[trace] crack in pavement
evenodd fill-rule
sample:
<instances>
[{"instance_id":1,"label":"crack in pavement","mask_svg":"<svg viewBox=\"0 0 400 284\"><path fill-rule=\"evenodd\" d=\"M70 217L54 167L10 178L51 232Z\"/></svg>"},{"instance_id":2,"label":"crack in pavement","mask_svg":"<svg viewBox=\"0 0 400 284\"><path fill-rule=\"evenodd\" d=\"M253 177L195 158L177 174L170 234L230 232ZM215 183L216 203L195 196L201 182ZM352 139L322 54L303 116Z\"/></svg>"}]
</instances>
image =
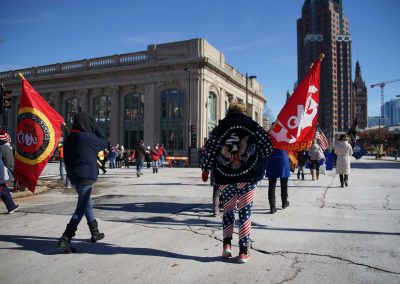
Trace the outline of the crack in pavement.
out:
<instances>
[{"instance_id":1,"label":"crack in pavement","mask_svg":"<svg viewBox=\"0 0 400 284\"><path fill-rule=\"evenodd\" d=\"M334 177L332 177L330 185L328 185L324 191L322 198L318 200L321 202L320 208L324 208L326 204L326 197L328 190L332 188L333 186Z\"/></svg>"},{"instance_id":2,"label":"crack in pavement","mask_svg":"<svg viewBox=\"0 0 400 284\"><path fill-rule=\"evenodd\" d=\"M388 270L370 265L353 261L348 259L337 256L335 256L327 254L322 254L306 252L286 251L271 251L271 252L260 249L258 249L253 247L251 248L261 253L269 255L275 255L284 256L288 254L307 255L309 256L324 257L341 261L349 263L358 266L360 266L368 268L382 272L398 275L400 275L400 272L397 272Z\"/></svg>"},{"instance_id":3,"label":"crack in pavement","mask_svg":"<svg viewBox=\"0 0 400 284\"><path fill-rule=\"evenodd\" d=\"M302 270L302 268L300 267L296 267L296 265L300 264L300 262L296 256L293 260L293 258L285 257L294 261L292 263L290 266L290 268L295 269L294 274L288 278L285 278L285 279L281 281L276 283L276 284L280 284L294 280L299 274Z\"/></svg>"},{"instance_id":4,"label":"crack in pavement","mask_svg":"<svg viewBox=\"0 0 400 284\"><path fill-rule=\"evenodd\" d=\"M386 201L386 205L383 206L384 209L393 210L393 209L389 207L389 205L391 194L387 194L384 198Z\"/></svg>"}]
</instances>

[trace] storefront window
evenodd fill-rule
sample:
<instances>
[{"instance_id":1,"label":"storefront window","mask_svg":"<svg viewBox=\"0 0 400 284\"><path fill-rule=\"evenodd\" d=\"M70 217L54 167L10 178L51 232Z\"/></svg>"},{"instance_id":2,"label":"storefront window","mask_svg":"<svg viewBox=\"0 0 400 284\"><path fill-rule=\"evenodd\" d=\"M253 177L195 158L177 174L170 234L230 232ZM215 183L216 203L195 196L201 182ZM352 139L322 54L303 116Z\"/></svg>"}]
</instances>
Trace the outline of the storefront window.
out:
<instances>
[{"instance_id":1,"label":"storefront window","mask_svg":"<svg viewBox=\"0 0 400 284\"><path fill-rule=\"evenodd\" d=\"M168 152L172 155L174 155L176 150L184 150L184 119L183 114L185 113L184 104L184 96L182 90L173 89L161 91L161 120L160 124L161 128L161 141Z\"/></svg>"},{"instance_id":2,"label":"storefront window","mask_svg":"<svg viewBox=\"0 0 400 284\"><path fill-rule=\"evenodd\" d=\"M215 127L217 123L216 106L216 95L212 92L210 92L208 98L208 132L210 133Z\"/></svg>"},{"instance_id":3,"label":"storefront window","mask_svg":"<svg viewBox=\"0 0 400 284\"><path fill-rule=\"evenodd\" d=\"M101 130L103 134L108 140L110 137L110 130L111 108L111 96L98 96L93 99L94 105L94 115L96 122Z\"/></svg>"},{"instance_id":4,"label":"storefront window","mask_svg":"<svg viewBox=\"0 0 400 284\"><path fill-rule=\"evenodd\" d=\"M124 102L124 146L132 150L136 144L140 141L138 140L143 140L144 135L143 131L144 125L144 95L139 93L132 94L125 95Z\"/></svg>"},{"instance_id":5,"label":"storefront window","mask_svg":"<svg viewBox=\"0 0 400 284\"><path fill-rule=\"evenodd\" d=\"M68 128L72 128L73 121L74 115L78 113L80 104L78 98L69 98L71 99L67 99L65 103L65 122L68 127Z\"/></svg>"}]
</instances>

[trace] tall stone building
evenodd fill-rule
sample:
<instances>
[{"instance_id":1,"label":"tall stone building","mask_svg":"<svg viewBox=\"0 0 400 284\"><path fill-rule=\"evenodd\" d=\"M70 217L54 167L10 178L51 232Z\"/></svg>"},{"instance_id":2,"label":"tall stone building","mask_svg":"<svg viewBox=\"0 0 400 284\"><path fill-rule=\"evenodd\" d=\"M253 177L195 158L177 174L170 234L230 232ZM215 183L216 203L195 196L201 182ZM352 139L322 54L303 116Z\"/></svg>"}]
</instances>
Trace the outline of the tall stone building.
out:
<instances>
[{"instance_id":1,"label":"tall stone building","mask_svg":"<svg viewBox=\"0 0 400 284\"><path fill-rule=\"evenodd\" d=\"M342 0L305 0L302 9L302 16L297 21L298 74L298 83L304 78L309 69L311 63L316 60L321 52L325 53L325 58L322 63L321 68L321 83L319 113L319 126L325 133L330 135L334 133L348 130L351 125L352 118L351 114L352 90L351 49L351 39L348 20L343 14L342 4Z\"/></svg>"},{"instance_id":2,"label":"tall stone building","mask_svg":"<svg viewBox=\"0 0 400 284\"><path fill-rule=\"evenodd\" d=\"M400 124L400 98L396 98L390 100L386 102L385 103L383 107L384 111L384 126L396 126Z\"/></svg>"},{"instance_id":3,"label":"tall stone building","mask_svg":"<svg viewBox=\"0 0 400 284\"><path fill-rule=\"evenodd\" d=\"M361 74L361 70L359 62L357 60L356 65L355 77L353 85L353 112L352 116L353 118L357 117L358 126L360 129L364 129L368 127L368 99L367 88L365 83L362 78Z\"/></svg>"},{"instance_id":4,"label":"tall stone building","mask_svg":"<svg viewBox=\"0 0 400 284\"><path fill-rule=\"evenodd\" d=\"M146 51L73 61L4 72L0 72L0 81L13 91L13 106L5 116L2 127L7 129L14 138L17 121L17 109L21 88L18 72L22 73L33 86L64 118L67 126L71 126L73 117L80 109L93 115L111 144L119 144L132 149L141 138L146 144L163 143L169 153L176 156L190 156L194 166L198 160L198 153L209 133L226 114L229 104L233 101L247 103L248 115L262 125L262 115L266 101L260 83L254 78L248 78L226 62L224 54L203 39L192 39L186 41L149 45Z\"/></svg>"}]
</instances>

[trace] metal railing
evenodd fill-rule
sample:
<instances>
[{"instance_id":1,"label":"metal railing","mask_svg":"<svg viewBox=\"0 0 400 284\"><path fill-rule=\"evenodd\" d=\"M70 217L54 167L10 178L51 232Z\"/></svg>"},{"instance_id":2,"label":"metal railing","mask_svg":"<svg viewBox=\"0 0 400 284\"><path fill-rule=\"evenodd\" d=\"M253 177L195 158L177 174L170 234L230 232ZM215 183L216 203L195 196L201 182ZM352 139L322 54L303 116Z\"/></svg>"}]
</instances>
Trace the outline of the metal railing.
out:
<instances>
[{"instance_id":1,"label":"metal railing","mask_svg":"<svg viewBox=\"0 0 400 284\"><path fill-rule=\"evenodd\" d=\"M22 73L26 78L33 77L37 77L75 72L105 68L129 65L132 65L145 62L148 59L146 50L145 52L126 53L128 54L115 55L104 57L88 59L78 61L61 63L24 69L8 71L4 72L0 72L0 80L9 80L18 79L18 72Z\"/></svg>"}]
</instances>

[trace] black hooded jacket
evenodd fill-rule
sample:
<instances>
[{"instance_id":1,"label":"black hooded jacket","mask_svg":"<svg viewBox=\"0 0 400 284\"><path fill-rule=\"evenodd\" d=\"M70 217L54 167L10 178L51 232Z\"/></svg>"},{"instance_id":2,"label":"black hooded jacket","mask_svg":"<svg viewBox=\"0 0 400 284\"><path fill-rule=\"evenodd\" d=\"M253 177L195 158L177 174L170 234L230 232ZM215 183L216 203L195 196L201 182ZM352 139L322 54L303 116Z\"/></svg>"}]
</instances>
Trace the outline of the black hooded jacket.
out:
<instances>
[{"instance_id":1,"label":"black hooded jacket","mask_svg":"<svg viewBox=\"0 0 400 284\"><path fill-rule=\"evenodd\" d=\"M64 159L67 175L72 183L85 184L90 184L95 182L98 176L97 159L97 153L107 147L107 143L98 129L94 118L85 112L81 112L74 116L73 126L71 132L64 141Z\"/></svg>"},{"instance_id":2,"label":"black hooded jacket","mask_svg":"<svg viewBox=\"0 0 400 284\"><path fill-rule=\"evenodd\" d=\"M267 132L256 122L249 117L239 112L232 112L226 116L212 132L206 143L200 164L203 171L207 171L212 170L215 184L221 185L242 182L256 182L262 179L264 174L263 158L269 155L273 149L273 144Z\"/></svg>"}]
</instances>

